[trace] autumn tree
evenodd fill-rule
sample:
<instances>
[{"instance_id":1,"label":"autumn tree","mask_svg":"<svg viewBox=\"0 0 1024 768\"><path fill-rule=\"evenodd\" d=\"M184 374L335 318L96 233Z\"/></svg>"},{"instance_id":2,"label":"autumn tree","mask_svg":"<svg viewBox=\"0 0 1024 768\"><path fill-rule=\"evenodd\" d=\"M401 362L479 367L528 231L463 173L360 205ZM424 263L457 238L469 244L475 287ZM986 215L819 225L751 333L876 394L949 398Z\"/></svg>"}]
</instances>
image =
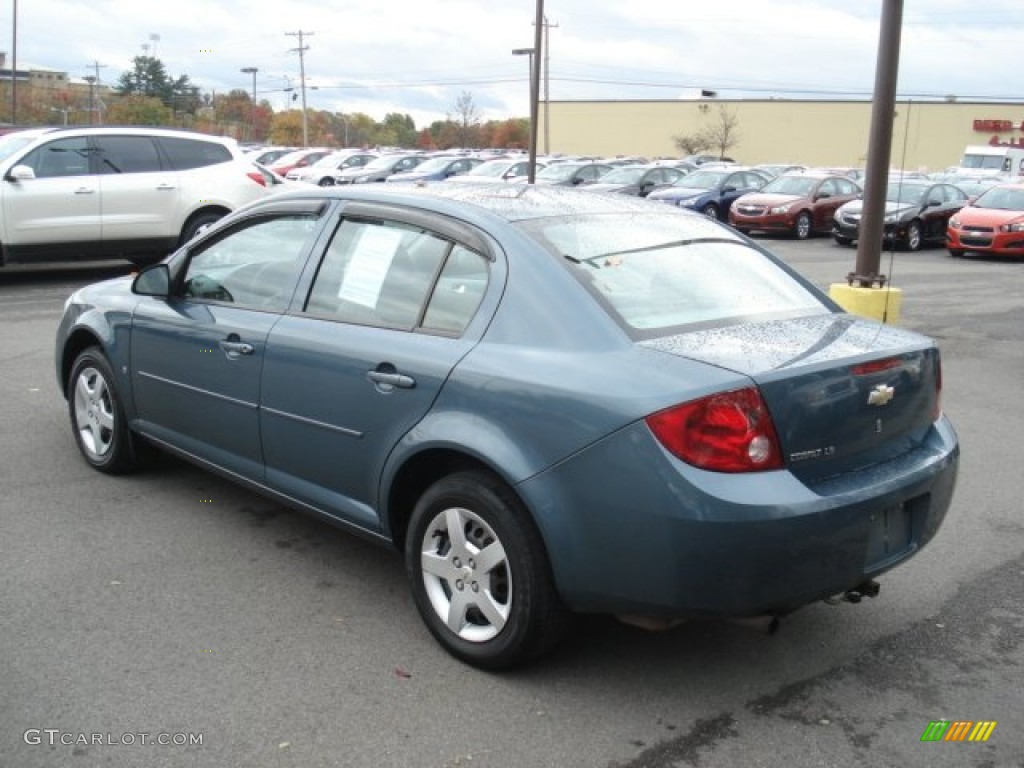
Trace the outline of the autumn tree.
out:
<instances>
[{"instance_id":1,"label":"autumn tree","mask_svg":"<svg viewBox=\"0 0 1024 768\"><path fill-rule=\"evenodd\" d=\"M167 125L173 123L173 115L171 110L156 96L128 95L117 100L108 107L106 114L106 120L112 124L135 125L150 125L154 126Z\"/></svg>"}]
</instances>

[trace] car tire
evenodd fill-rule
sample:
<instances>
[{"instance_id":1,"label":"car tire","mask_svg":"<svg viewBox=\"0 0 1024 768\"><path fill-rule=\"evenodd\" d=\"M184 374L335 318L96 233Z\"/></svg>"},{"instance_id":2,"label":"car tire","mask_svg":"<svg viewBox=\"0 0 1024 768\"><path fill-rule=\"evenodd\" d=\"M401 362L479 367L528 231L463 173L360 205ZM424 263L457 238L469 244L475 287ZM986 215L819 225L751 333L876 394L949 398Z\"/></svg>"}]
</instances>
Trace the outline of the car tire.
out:
<instances>
[{"instance_id":1,"label":"car tire","mask_svg":"<svg viewBox=\"0 0 1024 768\"><path fill-rule=\"evenodd\" d=\"M843 246L849 246L852 244L853 240L847 237L836 235L835 234L834 239L837 244Z\"/></svg>"},{"instance_id":2,"label":"car tire","mask_svg":"<svg viewBox=\"0 0 1024 768\"><path fill-rule=\"evenodd\" d=\"M713 219L718 220L719 216L718 207L713 203L709 203L702 208L702 213L706 216Z\"/></svg>"},{"instance_id":3,"label":"car tire","mask_svg":"<svg viewBox=\"0 0 1024 768\"><path fill-rule=\"evenodd\" d=\"M324 187L335 186L335 180L331 177L325 175L318 183L319 186Z\"/></svg>"},{"instance_id":4,"label":"car tire","mask_svg":"<svg viewBox=\"0 0 1024 768\"><path fill-rule=\"evenodd\" d=\"M920 250L923 237L920 222L915 220L910 223L907 228L903 243L905 249L912 252Z\"/></svg>"},{"instance_id":5,"label":"car tire","mask_svg":"<svg viewBox=\"0 0 1024 768\"><path fill-rule=\"evenodd\" d=\"M124 474L135 470L140 466L142 446L129 431L121 399L115 384L114 374L104 354L95 346L80 352L72 367L67 386L70 421L77 446L87 462L96 469L109 474Z\"/></svg>"},{"instance_id":6,"label":"car tire","mask_svg":"<svg viewBox=\"0 0 1024 768\"><path fill-rule=\"evenodd\" d=\"M490 472L472 470L448 475L427 489L416 504L409 523L405 547L406 566L416 607L431 633L451 655L469 664L484 669L503 669L534 659L551 649L565 633L570 617L558 596L541 537L521 502L510 488Z\"/></svg>"},{"instance_id":7,"label":"car tire","mask_svg":"<svg viewBox=\"0 0 1024 768\"><path fill-rule=\"evenodd\" d=\"M182 246L190 241L204 229L222 218L225 214L219 213L208 212L195 215L187 221L182 230L178 246Z\"/></svg>"},{"instance_id":8,"label":"car tire","mask_svg":"<svg viewBox=\"0 0 1024 768\"><path fill-rule=\"evenodd\" d=\"M803 211L798 214L794 224L794 236L800 240L807 240L811 235L812 225L811 218L808 212Z\"/></svg>"}]
</instances>

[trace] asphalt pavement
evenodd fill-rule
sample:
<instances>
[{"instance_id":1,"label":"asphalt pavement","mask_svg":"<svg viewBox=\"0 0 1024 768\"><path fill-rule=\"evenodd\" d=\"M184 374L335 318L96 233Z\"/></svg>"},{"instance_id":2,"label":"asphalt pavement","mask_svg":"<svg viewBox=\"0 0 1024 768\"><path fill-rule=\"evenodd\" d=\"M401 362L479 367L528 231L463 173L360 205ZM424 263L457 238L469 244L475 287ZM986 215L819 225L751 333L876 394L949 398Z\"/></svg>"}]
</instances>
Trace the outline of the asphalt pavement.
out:
<instances>
[{"instance_id":1,"label":"asphalt pavement","mask_svg":"<svg viewBox=\"0 0 1024 768\"><path fill-rule=\"evenodd\" d=\"M678 766L1024 768L1024 517L1017 450L1024 427L1024 263L951 258L941 249L884 259L883 269L904 292L903 325L937 337L943 352L943 403L961 438L961 472L953 506L939 535L919 556L881 578L881 595L858 604L812 605L784 619L775 634L742 622L690 622L663 633L648 633L603 617L584 617L559 652L526 670L494 675L469 668L444 654L415 614L399 556L168 457L143 474L115 479L92 471L77 454L53 370L53 336L64 299L76 286L128 270L119 266L0 270L0 747L0 768L117 766L292 767L668 768ZM844 280L855 254L822 238L804 242L768 237L762 241L819 286ZM997 723L986 741L921 741L933 721Z\"/></svg>"}]
</instances>

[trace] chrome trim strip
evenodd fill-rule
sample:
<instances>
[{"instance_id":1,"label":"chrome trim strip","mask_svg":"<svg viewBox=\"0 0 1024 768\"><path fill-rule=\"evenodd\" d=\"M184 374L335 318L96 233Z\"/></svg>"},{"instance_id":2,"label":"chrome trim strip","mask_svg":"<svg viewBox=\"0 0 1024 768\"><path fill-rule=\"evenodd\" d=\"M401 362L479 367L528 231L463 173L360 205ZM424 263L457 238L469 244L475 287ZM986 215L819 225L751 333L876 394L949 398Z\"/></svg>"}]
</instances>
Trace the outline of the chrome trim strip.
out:
<instances>
[{"instance_id":1,"label":"chrome trim strip","mask_svg":"<svg viewBox=\"0 0 1024 768\"><path fill-rule=\"evenodd\" d=\"M359 439L364 436L364 432L338 426L286 412L264 406L261 406L261 410L273 415L336 432Z\"/></svg>"},{"instance_id":2,"label":"chrome trim strip","mask_svg":"<svg viewBox=\"0 0 1024 768\"><path fill-rule=\"evenodd\" d=\"M247 408L254 409L258 409L258 404L251 402L242 400L186 384L142 371L138 371L138 376L146 378L176 387L182 388L194 392L232 403Z\"/></svg>"}]
</instances>

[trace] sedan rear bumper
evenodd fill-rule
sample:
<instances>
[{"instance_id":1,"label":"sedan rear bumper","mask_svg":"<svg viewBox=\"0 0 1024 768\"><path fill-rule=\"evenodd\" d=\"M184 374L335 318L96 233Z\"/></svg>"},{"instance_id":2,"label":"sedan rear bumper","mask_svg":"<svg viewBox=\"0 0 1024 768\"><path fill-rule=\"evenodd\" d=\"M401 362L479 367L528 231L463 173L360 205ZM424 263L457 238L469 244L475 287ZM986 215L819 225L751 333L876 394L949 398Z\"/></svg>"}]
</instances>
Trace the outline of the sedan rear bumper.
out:
<instances>
[{"instance_id":1,"label":"sedan rear bumper","mask_svg":"<svg viewBox=\"0 0 1024 768\"><path fill-rule=\"evenodd\" d=\"M942 417L930 431L925 444L894 461L810 488L787 471L732 475L702 471L674 459L662 449L643 422L621 431L556 467L521 484L518 489L534 513L547 544L560 594L573 610L668 617L780 615L817 600L850 590L914 555L936 534L950 504L956 480L959 450L952 426Z\"/></svg>"}]
</instances>

